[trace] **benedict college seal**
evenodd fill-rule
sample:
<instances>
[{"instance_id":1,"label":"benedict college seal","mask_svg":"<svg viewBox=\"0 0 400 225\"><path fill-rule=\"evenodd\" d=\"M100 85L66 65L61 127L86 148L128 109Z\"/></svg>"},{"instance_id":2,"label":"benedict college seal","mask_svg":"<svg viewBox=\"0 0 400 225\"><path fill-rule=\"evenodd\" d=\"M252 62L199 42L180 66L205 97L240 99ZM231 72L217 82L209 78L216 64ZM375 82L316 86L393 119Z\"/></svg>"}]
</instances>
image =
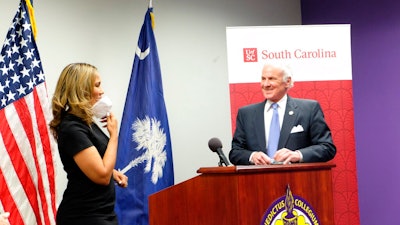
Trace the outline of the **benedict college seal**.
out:
<instances>
[{"instance_id":1,"label":"benedict college seal","mask_svg":"<svg viewBox=\"0 0 400 225\"><path fill-rule=\"evenodd\" d=\"M288 184L286 192L286 195L276 200L268 209L265 213L261 222L260 225L320 225L319 219L316 214L312 208L305 200L298 196L292 194L292 193Z\"/></svg>"}]
</instances>

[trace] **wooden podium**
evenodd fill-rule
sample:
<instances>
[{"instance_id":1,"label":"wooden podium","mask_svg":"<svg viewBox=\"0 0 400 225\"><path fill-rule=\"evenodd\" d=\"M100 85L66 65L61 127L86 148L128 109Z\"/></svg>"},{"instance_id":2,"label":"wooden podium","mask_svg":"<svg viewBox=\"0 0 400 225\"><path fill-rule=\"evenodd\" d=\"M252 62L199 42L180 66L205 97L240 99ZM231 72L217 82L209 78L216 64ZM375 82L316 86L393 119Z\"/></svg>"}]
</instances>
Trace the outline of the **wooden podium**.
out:
<instances>
[{"instance_id":1,"label":"wooden podium","mask_svg":"<svg viewBox=\"0 0 400 225\"><path fill-rule=\"evenodd\" d=\"M336 165L329 163L305 163L285 165L251 166L207 167L197 169L200 175L160 191L149 196L149 225L259 225L263 219L264 214L275 201L286 194L288 184L292 193L308 202L322 225L334 225L333 195L332 180L332 169Z\"/></svg>"}]
</instances>

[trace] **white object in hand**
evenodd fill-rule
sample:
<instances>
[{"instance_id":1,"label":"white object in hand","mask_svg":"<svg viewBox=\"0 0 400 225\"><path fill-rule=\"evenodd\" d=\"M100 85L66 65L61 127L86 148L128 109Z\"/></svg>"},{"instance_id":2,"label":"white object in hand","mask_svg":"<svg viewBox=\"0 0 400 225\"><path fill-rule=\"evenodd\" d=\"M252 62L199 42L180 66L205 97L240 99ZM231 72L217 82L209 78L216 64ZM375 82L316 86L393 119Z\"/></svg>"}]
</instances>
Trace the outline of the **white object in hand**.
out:
<instances>
[{"instance_id":1,"label":"white object in hand","mask_svg":"<svg viewBox=\"0 0 400 225\"><path fill-rule=\"evenodd\" d=\"M102 118L108 115L109 115L110 112L112 107L112 102L110 98L106 96L102 96L102 98L95 103L92 108L93 115L98 118Z\"/></svg>"}]
</instances>

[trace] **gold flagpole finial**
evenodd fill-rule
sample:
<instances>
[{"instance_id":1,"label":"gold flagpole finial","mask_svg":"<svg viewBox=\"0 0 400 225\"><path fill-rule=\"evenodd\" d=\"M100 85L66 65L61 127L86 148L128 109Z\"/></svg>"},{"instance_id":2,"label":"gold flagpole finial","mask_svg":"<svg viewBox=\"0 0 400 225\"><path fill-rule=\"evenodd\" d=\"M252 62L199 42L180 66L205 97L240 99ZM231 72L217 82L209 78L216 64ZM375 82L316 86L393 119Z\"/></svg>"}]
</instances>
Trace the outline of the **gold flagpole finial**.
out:
<instances>
[{"instance_id":1,"label":"gold flagpole finial","mask_svg":"<svg viewBox=\"0 0 400 225\"><path fill-rule=\"evenodd\" d=\"M155 18L153 12L152 11L150 12L151 22L153 30L155 29ZM152 0L149 0L149 9L152 8Z\"/></svg>"}]
</instances>

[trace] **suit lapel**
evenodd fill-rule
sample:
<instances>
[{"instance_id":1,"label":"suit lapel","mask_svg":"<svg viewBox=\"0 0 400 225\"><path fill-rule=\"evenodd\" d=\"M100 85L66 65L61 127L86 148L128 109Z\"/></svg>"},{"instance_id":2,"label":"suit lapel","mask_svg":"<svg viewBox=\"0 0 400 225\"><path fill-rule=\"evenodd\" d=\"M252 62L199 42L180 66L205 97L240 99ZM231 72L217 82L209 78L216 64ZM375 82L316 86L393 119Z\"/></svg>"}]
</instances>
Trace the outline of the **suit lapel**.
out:
<instances>
[{"instance_id":1,"label":"suit lapel","mask_svg":"<svg viewBox=\"0 0 400 225\"><path fill-rule=\"evenodd\" d=\"M298 111L297 106L293 100L288 96L286 109L285 110L282 127L280 133L280 137L278 147L278 149L283 148L286 144L288 140L292 127L293 127L299 112Z\"/></svg>"}]
</instances>

